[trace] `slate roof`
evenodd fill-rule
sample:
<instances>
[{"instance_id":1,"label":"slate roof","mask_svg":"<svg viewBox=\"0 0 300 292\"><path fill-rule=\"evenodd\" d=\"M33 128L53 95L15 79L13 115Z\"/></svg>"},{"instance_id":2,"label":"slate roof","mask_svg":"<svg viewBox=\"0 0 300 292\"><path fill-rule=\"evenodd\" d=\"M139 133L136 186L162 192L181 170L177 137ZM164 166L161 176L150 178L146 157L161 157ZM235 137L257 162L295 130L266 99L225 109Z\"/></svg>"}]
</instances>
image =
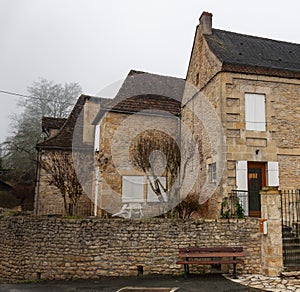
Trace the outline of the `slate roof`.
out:
<instances>
[{"instance_id":1,"label":"slate roof","mask_svg":"<svg viewBox=\"0 0 300 292\"><path fill-rule=\"evenodd\" d=\"M300 44L291 43L253 36L215 29L213 29L211 35L205 35L205 38L209 47L212 51L222 63L222 69L228 71L245 73L262 74L277 76L300 78Z\"/></svg>"}]
</instances>

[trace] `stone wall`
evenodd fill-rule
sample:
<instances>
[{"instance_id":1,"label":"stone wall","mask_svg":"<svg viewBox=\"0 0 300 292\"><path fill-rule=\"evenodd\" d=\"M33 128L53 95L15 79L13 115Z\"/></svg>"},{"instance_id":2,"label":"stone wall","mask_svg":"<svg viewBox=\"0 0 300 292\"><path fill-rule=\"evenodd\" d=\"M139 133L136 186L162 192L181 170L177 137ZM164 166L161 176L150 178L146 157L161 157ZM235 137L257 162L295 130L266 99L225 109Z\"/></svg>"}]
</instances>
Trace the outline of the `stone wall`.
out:
<instances>
[{"instance_id":1,"label":"stone wall","mask_svg":"<svg viewBox=\"0 0 300 292\"><path fill-rule=\"evenodd\" d=\"M96 278L100 276L125 276L137 274L137 265L143 265L145 274L178 274L183 272L183 268L175 264L179 247L196 246L243 246L246 254L244 264L238 265L238 270L244 273L259 273L261 264L261 237L259 230L258 220L254 219L230 220L181 220L161 219L135 220L129 221L117 219L113 220L95 219L73 220L69 219L21 217L2 217L0 221L0 278L6 281L40 279L57 279Z\"/></svg>"}]
</instances>

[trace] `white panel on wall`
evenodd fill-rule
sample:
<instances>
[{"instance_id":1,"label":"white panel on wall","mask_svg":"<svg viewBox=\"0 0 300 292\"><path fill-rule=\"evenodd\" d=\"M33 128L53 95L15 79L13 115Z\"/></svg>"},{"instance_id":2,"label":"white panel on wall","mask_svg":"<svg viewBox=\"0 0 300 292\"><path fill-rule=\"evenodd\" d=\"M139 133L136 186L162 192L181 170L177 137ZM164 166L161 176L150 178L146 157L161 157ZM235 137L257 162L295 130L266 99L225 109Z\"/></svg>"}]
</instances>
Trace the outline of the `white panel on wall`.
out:
<instances>
[{"instance_id":1,"label":"white panel on wall","mask_svg":"<svg viewBox=\"0 0 300 292\"><path fill-rule=\"evenodd\" d=\"M236 180L237 190L242 191L247 191L248 189L248 168L247 161L237 161L236 164ZM248 197L248 193L246 192L238 192L237 195L245 212L245 215L248 216L249 212Z\"/></svg>"},{"instance_id":2,"label":"white panel on wall","mask_svg":"<svg viewBox=\"0 0 300 292\"><path fill-rule=\"evenodd\" d=\"M278 162L268 162L268 186L279 186L279 166Z\"/></svg>"},{"instance_id":3,"label":"white panel on wall","mask_svg":"<svg viewBox=\"0 0 300 292\"><path fill-rule=\"evenodd\" d=\"M142 176L123 176L122 179L122 202L143 202L144 200L144 177Z\"/></svg>"}]
</instances>

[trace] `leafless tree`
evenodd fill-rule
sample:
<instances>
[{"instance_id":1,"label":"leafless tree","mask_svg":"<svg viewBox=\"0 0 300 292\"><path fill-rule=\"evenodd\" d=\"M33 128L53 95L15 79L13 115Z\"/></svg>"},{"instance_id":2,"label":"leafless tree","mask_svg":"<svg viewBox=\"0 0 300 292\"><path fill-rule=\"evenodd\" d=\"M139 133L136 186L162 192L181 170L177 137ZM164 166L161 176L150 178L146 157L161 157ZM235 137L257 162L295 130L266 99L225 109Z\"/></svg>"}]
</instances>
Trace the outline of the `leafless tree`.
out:
<instances>
[{"instance_id":1,"label":"leafless tree","mask_svg":"<svg viewBox=\"0 0 300 292\"><path fill-rule=\"evenodd\" d=\"M72 157L70 153L60 152L51 152L41 160L41 167L45 170L48 176L48 183L58 188L60 191L63 198L65 213L69 215L76 215L74 213L79 199L83 193L82 187L79 181L78 181ZM68 209L68 201L71 202L72 209Z\"/></svg>"},{"instance_id":2,"label":"leafless tree","mask_svg":"<svg viewBox=\"0 0 300 292\"><path fill-rule=\"evenodd\" d=\"M131 158L133 165L144 172L151 188L156 195L160 202L164 202L162 190L166 194L169 190L168 185L172 185L175 181L179 171L181 161L180 150L178 145L174 138L167 134L159 130L146 130L134 139L131 144ZM164 186L161 180L160 176L165 176L167 181L166 187Z\"/></svg>"},{"instance_id":3,"label":"leafless tree","mask_svg":"<svg viewBox=\"0 0 300 292\"><path fill-rule=\"evenodd\" d=\"M68 115L76 100L81 92L81 87L76 83L72 83L58 84L42 78L34 82L28 88L28 97L19 101L19 105L25 109L22 114L11 117L11 134L1 146L4 150L3 161L3 167L9 170L6 179L14 183L19 183L34 184L36 169L36 144L42 141L42 136L41 121L43 116L62 118Z\"/></svg>"},{"instance_id":4,"label":"leafless tree","mask_svg":"<svg viewBox=\"0 0 300 292\"><path fill-rule=\"evenodd\" d=\"M131 160L134 166L143 171L146 176L151 188L161 203L164 203L163 192L167 194L169 203L172 205L174 200L179 201L179 194L180 188L185 178L186 170L188 164L193 157L195 149L192 142L185 146L185 156L181 151L176 140L166 133L158 130L146 130L134 139L131 145ZM185 218L190 217L193 212L198 210L200 206L196 194L190 194L175 208L173 209L172 213L181 218ZM160 177L165 176L167 183L165 187ZM174 193L172 197L170 192L172 185ZM181 159L184 155L184 160Z\"/></svg>"}]
</instances>

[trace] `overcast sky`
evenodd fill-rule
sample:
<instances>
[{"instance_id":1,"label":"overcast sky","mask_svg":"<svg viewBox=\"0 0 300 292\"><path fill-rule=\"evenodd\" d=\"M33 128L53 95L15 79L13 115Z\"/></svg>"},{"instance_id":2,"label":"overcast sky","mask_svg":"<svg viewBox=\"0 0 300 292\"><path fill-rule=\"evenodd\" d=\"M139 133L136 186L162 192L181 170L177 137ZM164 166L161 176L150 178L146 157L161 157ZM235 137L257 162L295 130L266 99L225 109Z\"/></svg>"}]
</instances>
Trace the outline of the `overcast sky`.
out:
<instances>
[{"instance_id":1,"label":"overcast sky","mask_svg":"<svg viewBox=\"0 0 300 292\"><path fill-rule=\"evenodd\" d=\"M179 77L185 77L192 47L195 29L202 11L213 12L213 27L253 35L300 43L300 2L296 0L275 1L239 0L120 0L0 0L0 90L16 92L22 94L28 94L26 88L40 77L60 83L69 82L78 82L82 87L84 93L94 95L109 85L123 78L132 69ZM0 93L0 143L9 133L9 115L22 111L16 107L17 97Z\"/></svg>"}]
</instances>

